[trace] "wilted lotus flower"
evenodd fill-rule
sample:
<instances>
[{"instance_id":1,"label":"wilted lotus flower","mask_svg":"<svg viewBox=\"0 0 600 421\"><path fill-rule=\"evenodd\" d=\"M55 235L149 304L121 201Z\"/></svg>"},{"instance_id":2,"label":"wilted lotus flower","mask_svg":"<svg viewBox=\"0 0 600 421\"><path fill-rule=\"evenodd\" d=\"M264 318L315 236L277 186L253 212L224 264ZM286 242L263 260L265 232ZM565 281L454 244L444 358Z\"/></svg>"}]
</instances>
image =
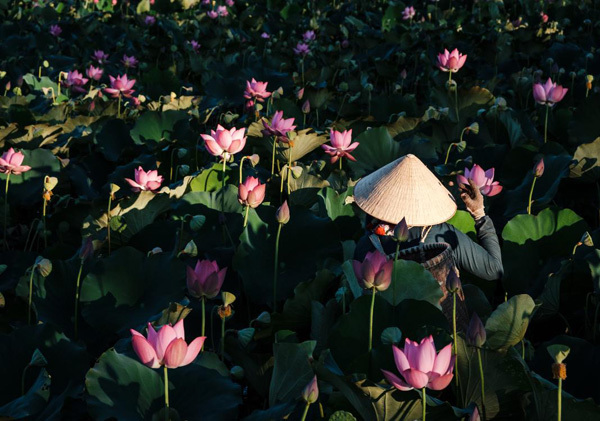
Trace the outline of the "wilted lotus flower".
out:
<instances>
[{"instance_id":1,"label":"wilted lotus flower","mask_svg":"<svg viewBox=\"0 0 600 421\"><path fill-rule=\"evenodd\" d=\"M122 59L121 61L123 65L127 68L135 68L139 62L135 57L136 56L128 56L124 54Z\"/></svg>"},{"instance_id":2,"label":"wilted lotus flower","mask_svg":"<svg viewBox=\"0 0 600 421\"><path fill-rule=\"evenodd\" d=\"M24 154L21 152L17 152L11 147L9 150L2 154L0 158L0 173L11 174L17 175L30 170L31 166L21 165L24 159Z\"/></svg>"},{"instance_id":3,"label":"wilted lotus flower","mask_svg":"<svg viewBox=\"0 0 600 421\"><path fill-rule=\"evenodd\" d=\"M396 366L402 377L401 378L386 370L382 370L385 377L396 389L403 391L407 391L413 389L421 389L426 387L432 390L441 390L447 387L453 378L453 371L455 359L452 355L451 344L449 344L445 347L436 355L436 351L432 335L422 340L419 344L406 338L404 350L399 349L397 346L393 345L393 352Z\"/></svg>"},{"instance_id":4,"label":"wilted lotus flower","mask_svg":"<svg viewBox=\"0 0 600 421\"><path fill-rule=\"evenodd\" d=\"M318 400L319 393L317 378L316 374L311 381L306 385L302 392L302 397L305 402L309 404L315 403Z\"/></svg>"},{"instance_id":5,"label":"wilted lotus flower","mask_svg":"<svg viewBox=\"0 0 600 421\"><path fill-rule=\"evenodd\" d=\"M159 188L163 181L163 177L158 175L157 170L151 170L147 172L143 170L143 169L140 165L135 171L135 181L128 178L124 178L132 187L132 191L136 192L143 191L153 191Z\"/></svg>"},{"instance_id":6,"label":"wilted lotus flower","mask_svg":"<svg viewBox=\"0 0 600 421\"><path fill-rule=\"evenodd\" d=\"M495 172L494 168L491 168L485 171L478 165L474 164L471 170L465 167L464 175L457 175L457 182L466 186L469 186L469 180L473 180L475 184L480 190L481 194L487 196L494 196L501 192L503 188L497 181L493 181Z\"/></svg>"},{"instance_id":7,"label":"wilted lotus flower","mask_svg":"<svg viewBox=\"0 0 600 421\"><path fill-rule=\"evenodd\" d=\"M247 177L243 184L240 184L239 189L238 196L238 200L242 205L247 206L254 208L258 207L264 200L265 196L266 184L261 184L258 178L253 177L249 176L251 177Z\"/></svg>"},{"instance_id":8,"label":"wilted lotus flower","mask_svg":"<svg viewBox=\"0 0 600 421\"><path fill-rule=\"evenodd\" d=\"M86 71L87 76L91 79L98 81L100 80L103 74L103 69L97 68L92 65L90 65L88 69Z\"/></svg>"},{"instance_id":9,"label":"wilted lotus flower","mask_svg":"<svg viewBox=\"0 0 600 421\"><path fill-rule=\"evenodd\" d=\"M410 20L414 17L416 13L414 7L410 6L405 8L402 13L402 19L405 20Z\"/></svg>"},{"instance_id":10,"label":"wilted lotus flower","mask_svg":"<svg viewBox=\"0 0 600 421\"><path fill-rule=\"evenodd\" d=\"M362 282L365 289L369 289L374 288L378 291L384 291L390 286L391 282L393 266L393 260L388 261L385 255L376 250L372 252L367 253L362 263L355 260L352 261L354 271L358 280Z\"/></svg>"},{"instance_id":11,"label":"wilted lotus flower","mask_svg":"<svg viewBox=\"0 0 600 421\"><path fill-rule=\"evenodd\" d=\"M478 348L481 348L484 344L486 340L486 331L484 326L481 320L478 316L474 311L466 332L466 340L468 345Z\"/></svg>"},{"instance_id":12,"label":"wilted lotus flower","mask_svg":"<svg viewBox=\"0 0 600 421\"><path fill-rule=\"evenodd\" d=\"M111 84L111 88L104 88L105 93L106 92L114 98L118 98L121 94L125 97L131 97L131 95L134 91L132 88L137 80L134 79L128 80L126 74L116 77L110 76L109 77Z\"/></svg>"},{"instance_id":13,"label":"wilted lotus flower","mask_svg":"<svg viewBox=\"0 0 600 421\"><path fill-rule=\"evenodd\" d=\"M545 167L543 158L541 158L537 163L534 168L534 177L538 178L542 176L544 172Z\"/></svg>"},{"instance_id":14,"label":"wilted lotus flower","mask_svg":"<svg viewBox=\"0 0 600 421\"><path fill-rule=\"evenodd\" d=\"M216 19L219 16L217 12L213 10L211 10L207 12L207 16L212 19Z\"/></svg>"},{"instance_id":15,"label":"wilted lotus flower","mask_svg":"<svg viewBox=\"0 0 600 421\"><path fill-rule=\"evenodd\" d=\"M187 287L190 294L197 298L205 297L211 299L218 295L225 278L227 268L219 269L216 261L202 260L201 262L199 259L194 269L188 266L187 269Z\"/></svg>"},{"instance_id":16,"label":"wilted lotus flower","mask_svg":"<svg viewBox=\"0 0 600 421\"><path fill-rule=\"evenodd\" d=\"M132 329L130 331L132 335L132 345L134 350L142 363L151 368L158 368L163 365L169 368L177 368L190 364L198 355L204 343L206 337L202 336L195 339L188 345L185 340L185 334L184 330L183 319L182 319L174 325L163 325L157 333L153 327L149 322L147 328L147 339L140 333Z\"/></svg>"},{"instance_id":17,"label":"wilted lotus flower","mask_svg":"<svg viewBox=\"0 0 600 421\"><path fill-rule=\"evenodd\" d=\"M308 30L303 34L303 38L304 42L309 42L315 40L316 36L314 31L312 30Z\"/></svg>"},{"instance_id":18,"label":"wilted lotus flower","mask_svg":"<svg viewBox=\"0 0 600 421\"><path fill-rule=\"evenodd\" d=\"M277 209L276 214L276 219L278 223L284 225L288 223L290 219L290 210L288 205L287 200L283 202L283 204Z\"/></svg>"},{"instance_id":19,"label":"wilted lotus flower","mask_svg":"<svg viewBox=\"0 0 600 421\"><path fill-rule=\"evenodd\" d=\"M295 129L297 127L293 124L295 120L294 118L284 119L283 116L283 111L277 111L274 115L270 124L265 120L263 120L263 126L266 128L261 132L266 136L276 136L278 140L284 143L289 143L289 138L287 137L287 133Z\"/></svg>"},{"instance_id":20,"label":"wilted lotus flower","mask_svg":"<svg viewBox=\"0 0 600 421\"><path fill-rule=\"evenodd\" d=\"M222 5L221 5L217 7L216 11L219 17L225 17L229 15L228 11L226 6Z\"/></svg>"},{"instance_id":21,"label":"wilted lotus flower","mask_svg":"<svg viewBox=\"0 0 600 421\"><path fill-rule=\"evenodd\" d=\"M552 82L551 78L549 78L543 86L541 83L535 83L533 86L533 94L534 100L538 103L542 105L547 105L551 107L556 103L560 102L564 97L568 91L568 89L556 84Z\"/></svg>"},{"instance_id":22,"label":"wilted lotus flower","mask_svg":"<svg viewBox=\"0 0 600 421\"><path fill-rule=\"evenodd\" d=\"M267 89L268 82L262 82L256 81L253 77L250 81L246 81L246 89L244 94L244 98L249 99L254 99L259 102L264 102L264 99L268 98L271 94Z\"/></svg>"},{"instance_id":23,"label":"wilted lotus flower","mask_svg":"<svg viewBox=\"0 0 600 421\"><path fill-rule=\"evenodd\" d=\"M51 25L49 33L55 37L58 37L62 32L62 30L60 26L58 25Z\"/></svg>"},{"instance_id":24,"label":"wilted lotus flower","mask_svg":"<svg viewBox=\"0 0 600 421\"><path fill-rule=\"evenodd\" d=\"M461 54L456 48L450 53L446 48L443 53L438 54L438 66L442 71L447 72L457 72L466 63L467 55Z\"/></svg>"},{"instance_id":25,"label":"wilted lotus flower","mask_svg":"<svg viewBox=\"0 0 600 421\"><path fill-rule=\"evenodd\" d=\"M66 79L62 83L65 87L69 88L74 92L83 93L87 91L83 87L88 81L88 79L83 77L81 73L76 70L68 71Z\"/></svg>"},{"instance_id":26,"label":"wilted lotus flower","mask_svg":"<svg viewBox=\"0 0 600 421\"><path fill-rule=\"evenodd\" d=\"M108 59L108 54L106 54L101 50L95 50L91 57L94 60L99 64L104 64Z\"/></svg>"},{"instance_id":27,"label":"wilted lotus flower","mask_svg":"<svg viewBox=\"0 0 600 421\"><path fill-rule=\"evenodd\" d=\"M352 143L352 129L347 131L341 132L333 130L330 131L330 138L331 146L325 144L321 146L327 154L331 156L331 164L335 163L340 158L345 157L353 161L357 161L350 153L359 146L359 142Z\"/></svg>"},{"instance_id":28,"label":"wilted lotus flower","mask_svg":"<svg viewBox=\"0 0 600 421\"><path fill-rule=\"evenodd\" d=\"M309 54L310 50L309 45L301 42L297 42L299 43L293 49L294 53L297 55L302 55L303 57Z\"/></svg>"},{"instance_id":29,"label":"wilted lotus flower","mask_svg":"<svg viewBox=\"0 0 600 421\"><path fill-rule=\"evenodd\" d=\"M145 25L150 26L154 25L156 23L156 19L154 16L150 15L149 15L145 17L144 21Z\"/></svg>"},{"instance_id":30,"label":"wilted lotus flower","mask_svg":"<svg viewBox=\"0 0 600 421\"><path fill-rule=\"evenodd\" d=\"M230 156L240 152L244 147L246 143L245 128L237 129L234 127L229 130L226 129L219 124L216 131L212 130L210 135L206 134L201 135L205 142L205 146L211 155L222 157L226 162Z\"/></svg>"},{"instance_id":31,"label":"wilted lotus flower","mask_svg":"<svg viewBox=\"0 0 600 421\"><path fill-rule=\"evenodd\" d=\"M202 45L195 40L190 40L189 43L193 51L197 54L198 54L201 47L201 46Z\"/></svg>"}]
</instances>

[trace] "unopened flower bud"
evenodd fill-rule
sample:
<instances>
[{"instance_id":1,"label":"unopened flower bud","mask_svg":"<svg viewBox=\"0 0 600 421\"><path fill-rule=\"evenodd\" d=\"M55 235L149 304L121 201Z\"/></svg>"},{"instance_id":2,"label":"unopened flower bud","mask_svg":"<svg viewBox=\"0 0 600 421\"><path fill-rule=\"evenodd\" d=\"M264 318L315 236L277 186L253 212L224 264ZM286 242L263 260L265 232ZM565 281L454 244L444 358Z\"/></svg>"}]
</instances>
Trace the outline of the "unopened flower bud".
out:
<instances>
[{"instance_id":1,"label":"unopened flower bud","mask_svg":"<svg viewBox=\"0 0 600 421\"><path fill-rule=\"evenodd\" d=\"M480 348L483 346L486 340L486 331L484 326L479 316L474 311L466 332L466 336L467 344L473 347Z\"/></svg>"},{"instance_id":2,"label":"unopened flower bud","mask_svg":"<svg viewBox=\"0 0 600 421\"><path fill-rule=\"evenodd\" d=\"M408 240L409 234L409 229L405 218L402 218L402 219L396 226L394 230L394 235L395 239L399 242L405 242Z\"/></svg>"},{"instance_id":3,"label":"unopened flower bud","mask_svg":"<svg viewBox=\"0 0 600 421\"><path fill-rule=\"evenodd\" d=\"M306 114L310 113L311 108L310 105L310 101L308 100L306 100L303 104L301 109L304 114Z\"/></svg>"},{"instance_id":4,"label":"unopened flower bud","mask_svg":"<svg viewBox=\"0 0 600 421\"><path fill-rule=\"evenodd\" d=\"M302 392L302 396L303 400L309 404L315 403L318 400L319 394L318 384L316 374L311 381L305 387Z\"/></svg>"},{"instance_id":5,"label":"unopened flower bud","mask_svg":"<svg viewBox=\"0 0 600 421\"><path fill-rule=\"evenodd\" d=\"M541 158L537 163L534 168L534 177L538 178L542 176L544 172L545 167L543 158Z\"/></svg>"},{"instance_id":6,"label":"unopened flower bud","mask_svg":"<svg viewBox=\"0 0 600 421\"><path fill-rule=\"evenodd\" d=\"M276 219L278 223L284 225L288 223L290 219L290 212L287 200L277 209L276 214Z\"/></svg>"},{"instance_id":7,"label":"unopened flower bud","mask_svg":"<svg viewBox=\"0 0 600 421\"><path fill-rule=\"evenodd\" d=\"M462 286L461 282L458 276L454 270L450 270L446 280L446 287L449 292L454 294L455 293L459 292L461 290Z\"/></svg>"}]
</instances>

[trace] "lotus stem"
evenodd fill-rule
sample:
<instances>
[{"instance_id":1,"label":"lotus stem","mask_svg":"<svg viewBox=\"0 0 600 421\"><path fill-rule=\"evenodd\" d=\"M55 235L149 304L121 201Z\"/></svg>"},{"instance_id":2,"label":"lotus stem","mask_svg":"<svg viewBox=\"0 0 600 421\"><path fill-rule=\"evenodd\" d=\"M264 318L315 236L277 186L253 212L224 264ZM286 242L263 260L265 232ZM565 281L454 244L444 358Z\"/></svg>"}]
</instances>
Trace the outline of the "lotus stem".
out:
<instances>
[{"instance_id":1,"label":"lotus stem","mask_svg":"<svg viewBox=\"0 0 600 421\"><path fill-rule=\"evenodd\" d=\"M339 160L339 170L342 171L342 159L344 158L340 157Z\"/></svg>"},{"instance_id":2,"label":"lotus stem","mask_svg":"<svg viewBox=\"0 0 600 421\"><path fill-rule=\"evenodd\" d=\"M221 329L220 348L221 359L224 360L224 354L225 336L225 324L226 318L224 317L222 317Z\"/></svg>"},{"instance_id":3,"label":"lotus stem","mask_svg":"<svg viewBox=\"0 0 600 421\"><path fill-rule=\"evenodd\" d=\"M481 407L482 405L483 420L486 420L485 399L484 375L481 353L481 349L477 348L478 359L480 376L481 386L481 400L482 402Z\"/></svg>"},{"instance_id":4,"label":"lotus stem","mask_svg":"<svg viewBox=\"0 0 600 421\"><path fill-rule=\"evenodd\" d=\"M28 320L27 324L31 326L31 312L32 302L33 282L33 278L35 271L35 264L34 264L31 269L31 274L29 280L29 285L28 306Z\"/></svg>"},{"instance_id":5,"label":"lotus stem","mask_svg":"<svg viewBox=\"0 0 600 421\"><path fill-rule=\"evenodd\" d=\"M108 207L107 212L107 232L108 250L108 254L110 257L111 249L111 216L112 196L112 191L109 195Z\"/></svg>"},{"instance_id":6,"label":"lotus stem","mask_svg":"<svg viewBox=\"0 0 600 421\"><path fill-rule=\"evenodd\" d=\"M392 293L395 298L395 287L396 283L395 278L395 272L393 269L396 264L396 260L397 261L399 257L400 245L401 245L399 241L397 243L396 250L394 256L394 263L392 267Z\"/></svg>"},{"instance_id":7,"label":"lotus stem","mask_svg":"<svg viewBox=\"0 0 600 421\"><path fill-rule=\"evenodd\" d=\"M290 143L290 146L288 150L289 152L288 162L287 179L287 191L288 197L290 194L290 183L291 173L292 153L292 147Z\"/></svg>"},{"instance_id":8,"label":"lotus stem","mask_svg":"<svg viewBox=\"0 0 600 421\"><path fill-rule=\"evenodd\" d=\"M8 203L8 192L9 186L10 172L7 172L6 182L5 186L4 209L4 223L3 240L6 250L8 250L7 232L8 218L8 210L9 212Z\"/></svg>"},{"instance_id":9,"label":"lotus stem","mask_svg":"<svg viewBox=\"0 0 600 421\"><path fill-rule=\"evenodd\" d=\"M454 148L455 144L456 143L451 143L448 148L447 151L445 158L444 165L446 165L448 163L449 157L450 152L453 146Z\"/></svg>"},{"instance_id":10,"label":"lotus stem","mask_svg":"<svg viewBox=\"0 0 600 421\"><path fill-rule=\"evenodd\" d=\"M531 188L529 196L527 212L529 213L527 214L531 214L532 204L532 198L535 185L536 181L537 181L537 177L534 177Z\"/></svg>"},{"instance_id":11,"label":"lotus stem","mask_svg":"<svg viewBox=\"0 0 600 421\"><path fill-rule=\"evenodd\" d=\"M455 91L455 107L456 111L457 123L458 123L460 119L459 115L458 100L458 89L456 86Z\"/></svg>"},{"instance_id":12,"label":"lotus stem","mask_svg":"<svg viewBox=\"0 0 600 421\"><path fill-rule=\"evenodd\" d=\"M84 259L80 259L80 264L76 282L76 288L74 318L74 331L75 339L78 340L78 311L80 295L80 283L84 261Z\"/></svg>"},{"instance_id":13,"label":"lotus stem","mask_svg":"<svg viewBox=\"0 0 600 421\"><path fill-rule=\"evenodd\" d=\"M46 214L47 202L46 198L43 198L42 221L43 219L43 232L44 242L45 248L49 247L47 246L46 227Z\"/></svg>"},{"instance_id":14,"label":"lotus stem","mask_svg":"<svg viewBox=\"0 0 600 421\"><path fill-rule=\"evenodd\" d=\"M117 118L120 118L120 114L121 102L121 94L119 94L118 97L118 111Z\"/></svg>"},{"instance_id":15,"label":"lotus stem","mask_svg":"<svg viewBox=\"0 0 600 421\"><path fill-rule=\"evenodd\" d=\"M453 355L454 353L456 360L457 358L457 336L456 315L456 292L452 293L453 299L453 317L452 315L453 323ZM455 375L455 380L457 388L459 383L458 375Z\"/></svg>"},{"instance_id":16,"label":"lotus stem","mask_svg":"<svg viewBox=\"0 0 600 421\"><path fill-rule=\"evenodd\" d=\"M250 207L246 205L245 212L243 227L245 228L247 225L249 210Z\"/></svg>"},{"instance_id":17,"label":"lotus stem","mask_svg":"<svg viewBox=\"0 0 600 421\"><path fill-rule=\"evenodd\" d=\"M206 309L205 308L205 296L202 296L201 299L201 303L202 311L201 309L202 316L201 335L202 336L206 336L205 333L206 314L205 313ZM203 350L204 348L204 344L203 344L201 349Z\"/></svg>"},{"instance_id":18,"label":"lotus stem","mask_svg":"<svg viewBox=\"0 0 600 421\"><path fill-rule=\"evenodd\" d=\"M278 226L275 245L274 265L273 282L273 313L276 313L277 295L277 287L278 269L279 251L279 247L280 235L283 224L279 223Z\"/></svg>"},{"instance_id":19,"label":"lotus stem","mask_svg":"<svg viewBox=\"0 0 600 421\"><path fill-rule=\"evenodd\" d=\"M184 230L185 218L184 216L181 220L179 232L178 237L177 251L181 250L182 246L183 232Z\"/></svg>"},{"instance_id":20,"label":"lotus stem","mask_svg":"<svg viewBox=\"0 0 600 421\"><path fill-rule=\"evenodd\" d=\"M169 388L168 373L168 369L166 365L164 365L164 381L165 403L165 421L169 421L170 417L169 400Z\"/></svg>"},{"instance_id":21,"label":"lotus stem","mask_svg":"<svg viewBox=\"0 0 600 421\"><path fill-rule=\"evenodd\" d=\"M558 407L557 414L557 421L561 421L562 415L562 378L558 378L558 388L557 403Z\"/></svg>"},{"instance_id":22,"label":"lotus stem","mask_svg":"<svg viewBox=\"0 0 600 421\"><path fill-rule=\"evenodd\" d=\"M305 406L304 411L302 416L301 421L305 421L307 416L310 405L311 404L307 402Z\"/></svg>"},{"instance_id":23,"label":"lotus stem","mask_svg":"<svg viewBox=\"0 0 600 421\"><path fill-rule=\"evenodd\" d=\"M275 168L275 162L277 138L274 135L273 138L272 157L271 176L272 177L273 177Z\"/></svg>"},{"instance_id":24,"label":"lotus stem","mask_svg":"<svg viewBox=\"0 0 600 421\"><path fill-rule=\"evenodd\" d=\"M426 419L426 389L424 386L422 389L422 421L425 421Z\"/></svg>"},{"instance_id":25,"label":"lotus stem","mask_svg":"<svg viewBox=\"0 0 600 421\"><path fill-rule=\"evenodd\" d=\"M546 107L545 119L544 132L544 143L548 142L547 141L547 127L548 123L549 109L550 108L547 104Z\"/></svg>"},{"instance_id":26,"label":"lotus stem","mask_svg":"<svg viewBox=\"0 0 600 421\"><path fill-rule=\"evenodd\" d=\"M173 148L172 152L171 150L170 163L170 168L169 181L171 184L174 180L173 179L173 170L174 154L176 150L176 148Z\"/></svg>"},{"instance_id":27,"label":"lotus stem","mask_svg":"<svg viewBox=\"0 0 600 421\"><path fill-rule=\"evenodd\" d=\"M521 341L521 355L523 360L525 360L525 343L523 338Z\"/></svg>"},{"instance_id":28,"label":"lotus stem","mask_svg":"<svg viewBox=\"0 0 600 421\"><path fill-rule=\"evenodd\" d=\"M303 88L305 84L304 71L304 58L302 58L301 61L301 67L302 83Z\"/></svg>"},{"instance_id":29,"label":"lotus stem","mask_svg":"<svg viewBox=\"0 0 600 421\"><path fill-rule=\"evenodd\" d=\"M368 351L370 352L372 349L373 326L373 320L374 308L376 291L378 291L374 288L372 288L372 295L370 311L369 332L369 344Z\"/></svg>"},{"instance_id":30,"label":"lotus stem","mask_svg":"<svg viewBox=\"0 0 600 421\"><path fill-rule=\"evenodd\" d=\"M239 184L242 184L243 180L242 181L243 175L243 164L244 160L248 157L245 156L241 158L239 166Z\"/></svg>"}]
</instances>

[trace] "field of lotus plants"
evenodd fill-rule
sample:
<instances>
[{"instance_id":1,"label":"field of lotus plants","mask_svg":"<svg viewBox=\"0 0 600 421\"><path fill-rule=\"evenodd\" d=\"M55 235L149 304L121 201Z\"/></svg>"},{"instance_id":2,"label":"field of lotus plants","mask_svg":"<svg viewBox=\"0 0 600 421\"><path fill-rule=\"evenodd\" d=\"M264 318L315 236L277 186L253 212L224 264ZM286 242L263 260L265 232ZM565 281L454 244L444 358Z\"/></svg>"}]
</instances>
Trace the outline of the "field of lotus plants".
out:
<instances>
[{"instance_id":1,"label":"field of lotus plants","mask_svg":"<svg viewBox=\"0 0 600 421\"><path fill-rule=\"evenodd\" d=\"M0 0L0 420L63 420L248 420L375 420L600 420L600 117L600 4L594 0L374 0ZM444 272L431 262L449 262Z\"/></svg>"}]
</instances>

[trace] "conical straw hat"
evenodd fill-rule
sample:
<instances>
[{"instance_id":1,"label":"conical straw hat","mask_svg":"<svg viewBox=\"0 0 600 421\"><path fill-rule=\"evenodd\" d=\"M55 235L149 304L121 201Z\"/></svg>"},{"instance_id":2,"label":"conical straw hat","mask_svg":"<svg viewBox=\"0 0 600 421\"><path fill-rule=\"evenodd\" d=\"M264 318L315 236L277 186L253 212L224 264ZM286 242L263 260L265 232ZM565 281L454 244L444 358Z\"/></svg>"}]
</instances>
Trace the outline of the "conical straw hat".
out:
<instances>
[{"instance_id":1,"label":"conical straw hat","mask_svg":"<svg viewBox=\"0 0 600 421\"><path fill-rule=\"evenodd\" d=\"M409 154L394 161L358 181L354 189L354 201L366 213L378 219L395 225L404 217L409 226L428 226L446 222L456 213L457 206L452 195L429 169L415 155Z\"/></svg>"}]
</instances>

